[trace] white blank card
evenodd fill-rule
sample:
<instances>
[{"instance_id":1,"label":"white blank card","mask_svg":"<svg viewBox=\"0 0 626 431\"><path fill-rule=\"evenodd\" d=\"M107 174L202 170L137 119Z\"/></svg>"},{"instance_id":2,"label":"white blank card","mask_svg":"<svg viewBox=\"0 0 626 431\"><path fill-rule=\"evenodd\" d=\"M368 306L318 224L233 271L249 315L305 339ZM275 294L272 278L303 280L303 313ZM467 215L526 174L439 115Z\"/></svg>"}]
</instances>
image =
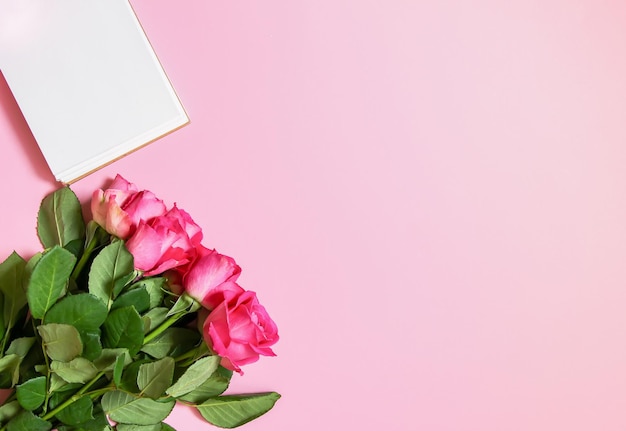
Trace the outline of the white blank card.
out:
<instances>
[{"instance_id":1,"label":"white blank card","mask_svg":"<svg viewBox=\"0 0 626 431\"><path fill-rule=\"evenodd\" d=\"M128 0L0 0L0 68L50 168L58 181L69 183L182 126L189 121L184 109L160 64L130 5Z\"/></svg>"}]
</instances>

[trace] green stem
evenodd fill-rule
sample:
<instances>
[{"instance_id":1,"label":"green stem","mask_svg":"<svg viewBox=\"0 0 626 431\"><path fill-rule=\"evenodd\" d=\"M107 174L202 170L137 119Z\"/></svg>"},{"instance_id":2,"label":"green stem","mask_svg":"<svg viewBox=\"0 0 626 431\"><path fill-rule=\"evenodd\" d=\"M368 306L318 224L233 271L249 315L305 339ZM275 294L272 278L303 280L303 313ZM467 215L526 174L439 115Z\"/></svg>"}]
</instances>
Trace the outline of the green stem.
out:
<instances>
[{"instance_id":1,"label":"green stem","mask_svg":"<svg viewBox=\"0 0 626 431\"><path fill-rule=\"evenodd\" d=\"M190 359L195 357L197 354L197 348L195 348L181 355L174 358L175 362L180 362L186 359Z\"/></svg>"},{"instance_id":2,"label":"green stem","mask_svg":"<svg viewBox=\"0 0 626 431\"><path fill-rule=\"evenodd\" d=\"M43 420L47 420L52 418L58 413L76 401L83 396L90 387L94 385L105 373L100 371L93 379L87 383L77 392L71 397L67 400L52 410L42 417ZM93 398L94 394L100 395L114 388L110 385L104 388L98 389L87 395Z\"/></svg>"},{"instance_id":3,"label":"green stem","mask_svg":"<svg viewBox=\"0 0 626 431\"><path fill-rule=\"evenodd\" d=\"M105 373L104 371L101 371L90 381L81 388L75 395L75 396L79 396L83 394L101 378Z\"/></svg>"},{"instance_id":4,"label":"green stem","mask_svg":"<svg viewBox=\"0 0 626 431\"><path fill-rule=\"evenodd\" d=\"M46 353L46 348L43 339L41 339L41 348L43 353L46 369L46 391L43 406L43 410L44 414L47 411L50 394L50 364L48 359L48 355ZM35 319L31 319L32 326L35 334L39 334L36 328L37 326L34 320Z\"/></svg>"},{"instance_id":5,"label":"green stem","mask_svg":"<svg viewBox=\"0 0 626 431\"><path fill-rule=\"evenodd\" d=\"M4 356L7 341L10 337L10 332L12 328L10 325L9 325L6 330L2 341L2 345L0 351L0 357Z\"/></svg>"},{"instance_id":6,"label":"green stem","mask_svg":"<svg viewBox=\"0 0 626 431\"><path fill-rule=\"evenodd\" d=\"M95 399L109 391L116 389L114 386L109 385L109 386L87 393L85 396L89 396L90 398Z\"/></svg>"},{"instance_id":7,"label":"green stem","mask_svg":"<svg viewBox=\"0 0 626 431\"><path fill-rule=\"evenodd\" d=\"M161 334L187 313L177 313L166 320L160 325L148 334L145 336L143 344L145 345Z\"/></svg>"},{"instance_id":8,"label":"green stem","mask_svg":"<svg viewBox=\"0 0 626 431\"><path fill-rule=\"evenodd\" d=\"M95 248L98 242L95 233L93 237L89 242L80 259L76 265L70 277L75 281L88 261L91 254Z\"/></svg>"}]
</instances>

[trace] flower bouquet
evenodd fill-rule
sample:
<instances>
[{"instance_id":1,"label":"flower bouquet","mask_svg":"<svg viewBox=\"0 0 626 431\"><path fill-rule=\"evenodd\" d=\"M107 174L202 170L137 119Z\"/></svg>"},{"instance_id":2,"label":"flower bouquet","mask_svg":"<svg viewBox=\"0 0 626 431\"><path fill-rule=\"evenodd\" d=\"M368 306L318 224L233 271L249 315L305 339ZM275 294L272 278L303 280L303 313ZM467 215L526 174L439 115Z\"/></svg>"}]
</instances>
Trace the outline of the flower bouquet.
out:
<instances>
[{"instance_id":1,"label":"flower bouquet","mask_svg":"<svg viewBox=\"0 0 626 431\"><path fill-rule=\"evenodd\" d=\"M252 291L246 291L236 283L241 270L233 259L201 245L202 230L185 211L174 206L168 209L152 192L141 190L118 175L108 190L95 190L91 204L93 219L85 224L79 200L68 187L60 189L43 199L37 219L37 232L44 249L27 261L14 252L0 266L0 387L8 389L7 398L0 407L0 431L47 431L54 428L60 431L135 431L174 430L164 422L177 402L193 405L207 422L220 427L233 428L256 418L270 410L281 395L274 392L239 395L223 395L234 371L243 374L241 367L259 359L260 355L274 356L271 346L278 340L277 327Z\"/></svg>"}]
</instances>

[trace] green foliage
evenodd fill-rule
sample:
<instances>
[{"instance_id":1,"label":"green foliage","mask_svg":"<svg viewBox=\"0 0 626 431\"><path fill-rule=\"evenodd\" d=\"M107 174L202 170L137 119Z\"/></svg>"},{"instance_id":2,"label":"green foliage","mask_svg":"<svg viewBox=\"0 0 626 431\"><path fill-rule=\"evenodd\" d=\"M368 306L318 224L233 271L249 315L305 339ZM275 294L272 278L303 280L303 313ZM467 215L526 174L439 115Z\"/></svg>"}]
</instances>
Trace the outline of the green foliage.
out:
<instances>
[{"instance_id":1,"label":"green foliage","mask_svg":"<svg viewBox=\"0 0 626 431\"><path fill-rule=\"evenodd\" d=\"M147 333L153 330L166 320L169 309L165 307L157 307L150 310L142 316L142 320L144 324L144 333Z\"/></svg>"},{"instance_id":2,"label":"green foliage","mask_svg":"<svg viewBox=\"0 0 626 431\"><path fill-rule=\"evenodd\" d=\"M97 297L110 309L114 300L122 290L135 276L133 264L133 257L126 248L123 241L117 240L108 245L98 254L94 260L89 273L88 289L90 293Z\"/></svg>"},{"instance_id":3,"label":"green foliage","mask_svg":"<svg viewBox=\"0 0 626 431\"><path fill-rule=\"evenodd\" d=\"M65 362L69 362L83 352L83 345L78 331L74 326L63 324L52 323L45 325L41 325L37 327L38 332L42 339L46 354L53 360Z\"/></svg>"},{"instance_id":4,"label":"green foliage","mask_svg":"<svg viewBox=\"0 0 626 431\"><path fill-rule=\"evenodd\" d=\"M210 356L199 359L195 362L183 373L176 383L167 389L168 396L177 397L187 394L201 386L217 369L220 362L220 356Z\"/></svg>"},{"instance_id":5,"label":"green foliage","mask_svg":"<svg viewBox=\"0 0 626 431\"><path fill-rule=\"evenodd\" d=\"M233 373L219 365L221 357L211 354L195 322L201 304L186 295L177 296L168 291L167 279L163 276L145 277L134 269L133 258L122 240L114 238L92 221L85 227L78 199L69 188L63 188L44 199L37 218L37 232L45 249L26 261L15 252L0 264L0 388L11 388L14 392L0 407L0 431L176 431L164 422L178 399L195 406L206 420L219 426L230 427L248 422L271 408L280 395L274 393L233 396L220 396L228 387ZM114 428L108 424L107 415L118 424Z\"/></svg>"},{"instance_id":6,"label":"green foliage","mask_svg":"<svg viewBox=\"0 0 626 431\"><path fill-rule=\"evenodd\" d=\"M209 399L196 407L202 416L211 424L224 428L233 428L244 424L260 416L270 410L281 396L275 392L268 392L267 393L240 395L221 396Z\"/></svg>"},{"instance_id":7,"label":"green foliage","mask_svg":"<svg viewBox=\"0 0 626 431\"><path fill-rule=\"evenodd\" d=\"M42 319L46 313L59 298L65 294L65 290L75 263L77 259L70 252L58 246L54 246L40 258L33 269L29 282L27 293L28 302L32 316L38 319Z\"/></svg>"},{"instance_id":8,"label":"green foliage","mask_svg":"<svg viewBox=\"0 0 626 431\"><path fill-rule=\"evenodd\" d=\"M119 424L115 427L117 431L177 431L166 423L159 423L152 425L145 425L123 424Z\"/></svg>"},{"instance_id":9,"label":"green foliage","mask_svg":"<svg viewBox=\"0 0 626 431\"><path fill-rule=\"evenodd\" d=\"M127 424L148 425L157 424L166 418L174 407L175 401L160 402L147 398L143 398L121 391L112 391L106 393L102 398L102 406L106 414L113 420L117 422Z\"/></svg>"},{"instance_id":10,"label":"green foliage","mask_svg":"<svg viewBox=\"0 0 626 431\"><path fill-rule=\"evenodd\" d=\"M55 415L63 424L70 425L79 425L90 421L94 419L93 412L93 402L89 396L83 396L71 403L71 408L65 408Z\"/></svg>"},{"instance_id":11,"label":"green foliage","mask_svg":"<svg viewBox=\"0 0 626 431\"><path fill-rule=\"evenodd\" d=\"M156 361L143 364L139 367L137 378L137 386L141 393L139 394L155 399L163 395L166 389L171 385L174 373L175 363L174 359L170 357L166 357Z\"/></svg>"},{"instance_id":12,"label":"green foliage","mask_svg":"<svg viewBox=\"0 0 626 431\"><path fill-rule=\"evenodd\" d=\"M218 369L204 382L200 386L188 393L179 397L180 400L195 404L201 403L210 398L220 395L228 388L233 372L222 367L218 367Z\"/></svg>"},{"instance_id":13,"label":"green foliage","mask_svg":"<svg viewBox=\"0 0 626 431\"><path fill-rule=\"evenodd\" d=\"M15 417L9 422L7 427L7 431L49 431L52 427L51 423L40 418L29 411L23 411Z\"/></svg>"},{"instance_id":14,"label":"green foliage","mask_svg":"<svg viewBox=\"0 0 626 431\"><path fill-rule=\"evenodd\" d=\"M152 277L150 278L144 278L138 281L131 286L131 289L140 288L144 288L149 295L150 299L149 307L152 308L158 307L161 303L163 299L164 295L164 291L166 284L166 278L162 277Z\"/></svg>"},{"instance_id":15,"label":"green foliage","mask_svg":"<svg viewBox=\"0 0 626 431\"><path fill-rule=\"evenodd\" d=\"M12 341L9 347L6 352L8 354L16 354L21 357L24 358L30 350L33 345L35 341L35 337L23 337L21 338L17 338Z\"/></svg>"},{"instance_id":16,"label":"green foliage","mask_svg":"<svg viewBox=\"0 0 626 431\"><path fill-rule=\"evenodd\" d=\"M65 187L60 189L43 199L39 211L37 221L37 233L44 248L51 248L56 245L63 246L77 239L83 239L85 234L85 224L83 219L81 206L79 200L69 187Z\"/></svg>"},{"instance_id":17,"label":"green foliage","mask_svg":"<svg viewBox=\"0 0 626 431\"><path fill-rule=\"evenodd\" d=\"M101 337L100 330L98 329L93 331L79 331L81 340L83 344L83 351L82 356L87 359L92 361L96 359L101 356L102 350Z\"/></svg>"},{"instance_id":18,"label":"green foliage","mask_svg":"<svg viewBox=\"0 0 626 431\"><path fill-rule=\"evenodd\" d=\"M168 316L170 316L181 313L183 314L195 311L197 311L200 307L199 303L194 300L190 297L186 295L181 295L177 300L168 313Z\"/></svg>"},{"instance_id":19,"label":"green foliage","mask_svg":"<svg viewBox=\"0 0 626 431\"><path fill-rule=\"evenodd\" d=\"M8 354L1 358L0 359L0 388L7 388L15 386L19 380L19 369L22 359L19 355L15 354Z\"/></svg>"},{"instance_id":20,"label":"green foliage","mask_svg":"<svg viewBox=\"0 0 626 431\"><path fill-rule=\"evenodd\" d=\"M133 306L116 309L111 311L104 323L104 346L111 348L127 348L133 357L141 348L144 340L143 325L141 318Z\"/></svg>"},{"instance_id":21,"label":"green foliage","mask_svg":"<svg viewBox=\"0 0 626 431\"><path fill-rule=\"evenodd\" d=\"M94 364L85 358L78 357L68 362L53 361L50 365L50 370L55 373L64 380L69 383L85 383L95 377L98 371Z\"/></svg>"},{"instance_id":22,"label":"green foliage","mask_svg":"<svg viewBox=\"0 0 626 431\"><path fill-rule=\"evenodd\" d=\"M79 330L88 331L96 331L104 322L108 314L108 310L96 296L88 293L80 293L63 298L52 307L46 315L44 321L46 323L56 323L72 325Z\"/></svg>"},{"instance_id":23,"label":"green foliage","mask_svg":"<svg viewBox=\"0 0 626 431\"><path fill-rule=\"evenodd\" d=\"M113 371L117 362L120 358L123 365L129 365L132 361L127 348L106 348L101 350L101 355L93 362L99 371Z\"/></svg>"},{"instance_id":24,"label":"green foliage","mask_svg":"<svg viewBox=\"0 0 626 431\"><path fill-rule=\"evenodd\" d=\"M142 364L148 363L151 361L147 358L142 358L133 362L123 370L118 387L118 388L123 390L127 392L135 393L139 393L140 390L137 384L139 370Z\"/></svg>"},{"instance_id":25,"label":"green foliage","mask_svg":"<svg viewBox=\"0 0 626 431\"><path fill-rule=\"evenodd\" d=\"M22 283L22 277L26 263L17 253L13 252L7 259L0 264L0 293L2 297L2 316L1 320L3 328L2 335L13 327L17 320L21 310L27 304L26 292Z\"/></svg>"},{"instance_id":26,"label":"green foliage","mask_svg":"<svg viewBox=\"0 0 626 431\"><path fill-rule=\"evenodd\" d=\"M162 423L157 423L159 424L147 425L122 424L120 424L116 427L117 431L162 431Z\"/></svg>"},{"instance_id":27,"label":"green foliage","mask_svg":"<svg viewBox=\"0 0 626 431\"><path fill-rule=\"evenodd\" d=\"M112 309L123 308L122 307L133 306L139 314L146 311L150 308L150 295L145 287L141 287L129 291L125 293L120 296L114 301L112 305Z\"/></svg>"},{"instance_id":28,"label":"green foliage","mask_svg":"<svg viewBox=\"0 0 626 431\"><path fill-rule=\"evenodd\" d=\"M176 356L189 350L198 344L200 337L197 332L186 328L173 327L169 328L160 335L142 347L142 351L156 358L162 358L166 356Z\"/></svg>"},{"instance_id":29,"label":"green foliage","mask_svg":"<svg viewBox=\"0 0 626 431\"><path fill-rule=\"evenodd\" d=\"M0 424L4 424L19 414L22 410L21 406L17 400L4 404L0 408Z\"/></svg>"},{"instance_id":30,"label":"green foliage","mask_svg":"<svg viewBox=\"0 0 626 431\"><path fill-rule=\"evenodd\" d=\"M5 322L3 318L0 318L0 341L3 339L6 333L7 328ZM0 290L0 310L4 310L4 296Z\"/></svg>"},{"instance_id":31,"label":"green foliage","mask_svg":"<svg viewBox=\"0 0 626 431\"><path fill-rule=\"evenodd\" d=\"M121 381L122 375L124 368L124 366L128 365L125 361L125 357L123 356L118 356L115 361L115 362L113 366L113 381L116 387L121 387ZM130 360L130 356L129 359Z\"/></svg>"},{"instance_id":32,"label":"green foliage","mask_svg":"<svg viewBox=\"0 0 626 431\"><path fill-rule=\"evenodd\" d=\"M45 400L47 388L46 387L46 376L40 376L27 381L16 388L16 393L19 404L26 410L34 410L41 406Z\"/></svg>"}]
</instances>

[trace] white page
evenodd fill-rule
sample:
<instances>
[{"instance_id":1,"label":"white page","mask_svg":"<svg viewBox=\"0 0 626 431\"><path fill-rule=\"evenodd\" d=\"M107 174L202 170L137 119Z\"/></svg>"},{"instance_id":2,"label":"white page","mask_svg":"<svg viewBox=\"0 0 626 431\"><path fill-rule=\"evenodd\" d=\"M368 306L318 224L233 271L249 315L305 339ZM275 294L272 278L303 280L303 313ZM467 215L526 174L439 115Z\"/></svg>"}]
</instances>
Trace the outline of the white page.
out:
<instances>
[{"instance_id":1,"label":"white page","mask_svg":"<svg viewBox=\"0 0 626 431\"><path fill-rule=\"evenodd\" d=\"M0 0L0 67L55 177L62 182L71 182L187 123L188 118L127 0Z\"/></svg>"}]
</instances>

